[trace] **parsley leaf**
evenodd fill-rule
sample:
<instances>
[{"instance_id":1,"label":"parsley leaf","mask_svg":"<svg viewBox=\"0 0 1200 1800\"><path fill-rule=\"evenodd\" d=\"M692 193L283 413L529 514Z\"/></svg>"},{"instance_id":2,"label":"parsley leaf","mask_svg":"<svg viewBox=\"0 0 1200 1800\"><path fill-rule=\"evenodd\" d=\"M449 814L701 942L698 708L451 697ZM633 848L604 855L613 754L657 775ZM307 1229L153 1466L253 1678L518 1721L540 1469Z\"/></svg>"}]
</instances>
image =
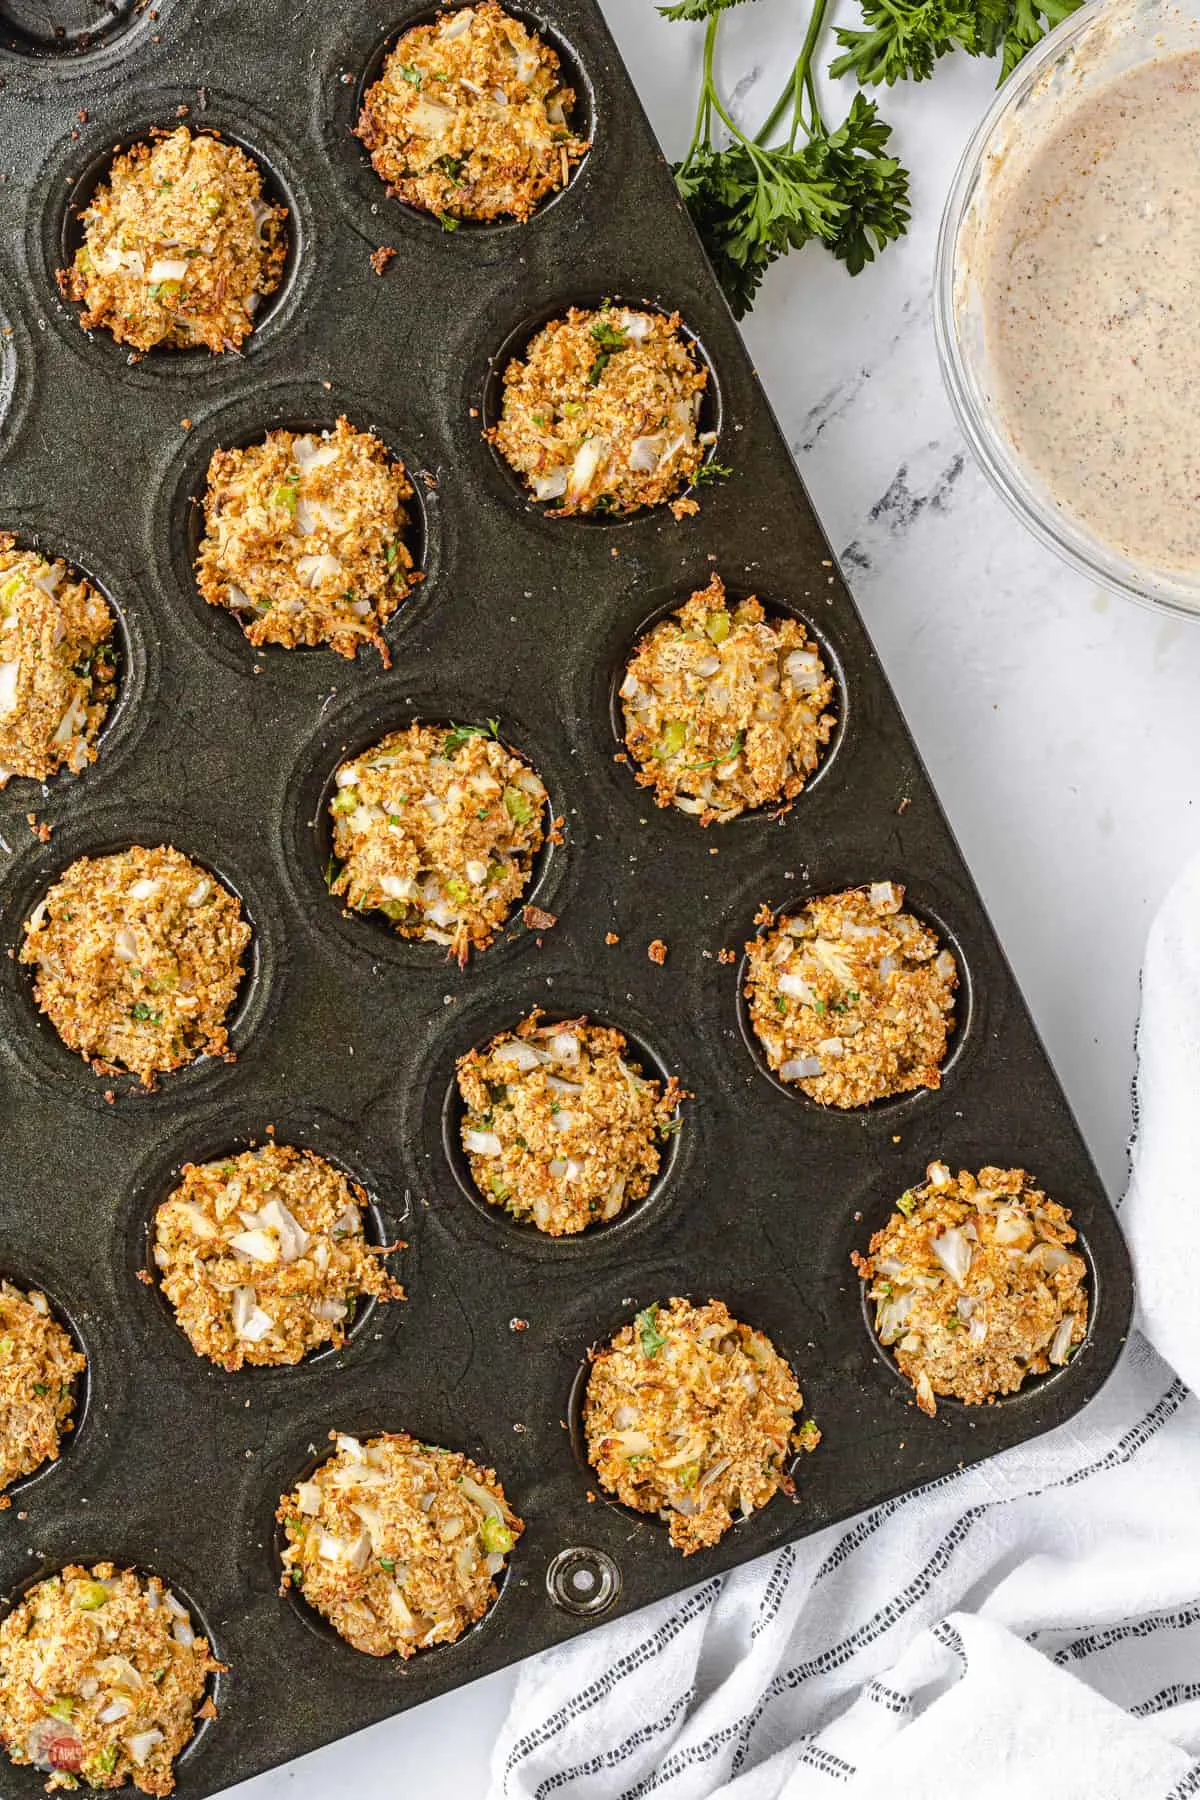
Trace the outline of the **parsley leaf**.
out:
<instances>
[{"instance_id":1,"label":"parsley leaf","mask_svg":"<svg viewBox=\"0 0 1200 1800\"><path fill-rule=\"evenodd\" d=\"M653 1359L666 1342L665 1336L658 1331L656 1322L659 1306L656 1302L637 1314L635 1321L639 1334L642 1353L648 1359Z\"/></svg>"}]
</instances>

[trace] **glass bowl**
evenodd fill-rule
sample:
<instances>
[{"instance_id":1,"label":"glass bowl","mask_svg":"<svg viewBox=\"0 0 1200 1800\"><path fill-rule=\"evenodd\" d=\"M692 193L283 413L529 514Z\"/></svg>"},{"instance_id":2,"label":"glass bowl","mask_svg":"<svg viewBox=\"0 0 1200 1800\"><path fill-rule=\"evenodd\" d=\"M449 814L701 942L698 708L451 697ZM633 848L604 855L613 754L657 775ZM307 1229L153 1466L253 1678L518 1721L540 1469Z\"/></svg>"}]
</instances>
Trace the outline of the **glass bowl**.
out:
<instances>
[{"instance_id":1,"label":"glass bowl","mask_svg":"<svg viewBox=\"0 0 1200 1800\"><path fill-rule=\"evenodd\" d=\"M979 291L969 261L970 242L988 218L991 176L1018 140L1023 154L1061 121L1063 105L1151 58L1200 48L1200 0L1093 0L1067 19L1024 59L999 93L965 150L949 193L937 244L934 289L934 322L939 361L955 415L975 457L999 494L1032 532L1078 571L1131 599L1200 617L1200 571L1192 575L1135 561L1099 537L1055 499L1038 474L1013 447L997 417Z\"/></svg>"}]
</instances>

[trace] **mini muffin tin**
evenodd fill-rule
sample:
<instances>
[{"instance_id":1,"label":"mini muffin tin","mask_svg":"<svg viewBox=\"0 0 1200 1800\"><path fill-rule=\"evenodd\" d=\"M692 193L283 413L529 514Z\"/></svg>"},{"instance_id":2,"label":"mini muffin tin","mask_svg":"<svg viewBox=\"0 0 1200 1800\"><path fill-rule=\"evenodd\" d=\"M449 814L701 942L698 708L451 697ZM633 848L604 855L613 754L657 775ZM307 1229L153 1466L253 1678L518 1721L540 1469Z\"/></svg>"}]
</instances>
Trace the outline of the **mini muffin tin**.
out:
<instances>
[{"instance_id":1,"label":"mini muffin tin","mask_svg":"<svg viewBox=\"0 0 1200 1800\"><path fill-rule=\"evenodd\" d=\"M42 786L14 779L0 802L0 1269L44 1290L88 1352L87 1403L58 1463L18 1488L0 1520L0 1589L9 1599L49 1569L103 1557L156 1570L192 1604L222 1661L219 1713L177 1765L180 1796L198 1797L1061 1423L1098 1391L1118 1356L1131 1311L1130 1269L1112 1211L593 0L519 8L564 55L595 141L568 185L527 223L442 230L386 196L349 128L362 82L417 7L241 6L230 0L38 4L0 5L0 525L89 573L120 612L121 694L92 768ZM935 1155L955 1166L1022 1165L1075 1214L1093 1275L1090 1336L1066 1368L991 1408L942 1403L928 1420L873 1340L849 1259ZM423 582L386 629L394 665L317 650L257 650L194 589L195 504L212 450L281 426L332 424L341 411L401 453L417 487ZM824 1442L797 1467L797 1486L689 1561L670 1550L663 1526L606 1504L572 1446L585 1353L644 1305L677 1294L721 1298L789 1357ZM147 1221L183 1162L260 1142L269 1123L279 1138L325 1151L364 1185L408 1302L364 1309L345 1348L289 1369L224 1373L194 1356L145 1270ZM325 889L323 797L341 757L407 722L491 719L541 773L566 832L540 856L527 898L558 921L533 931L519 918L463 971L372 917L345 918ZM69 860L135 843L175 843L237 890L256 934L232 1031L236 1062L202 1062L150 1092L91 1072L38 1016L16 949L30 908ZM380 1663L351 1651L279 1585L273 1508L335 1429L405 1429L494 1466L526 1526L492 1611L456 1645ZM83 331L53 283L80 199L112 150L180 110L250 148L292 214L285 282L240 355L126 352ZM704 584L716 567L734 599L751 592L803 619L838 675L838 728L820 772L790 810L709 829L654 805L616 756L612 692L645 623ZM500 356L549 316L605 295L679 311L712 372L708 411L730 478L699 490L699 515L554 520L530 502L484 440ZM740 959L759 907L887 877L942 931L960 963L959 1023L942 1088L840 1115L771 1080L744 1027ZM611 1225L570 1240L547 1240L468 1199L455 1138L454 1060L537 1005L550 1017L587 1013L624 1030L646 1068L676 1075L692 1094L651 1195ZM4 1793L35 1794L43 1777L5 1766ZM380 277L368 257L381 244L398 252Z\"/></svg>"}]
</instances>

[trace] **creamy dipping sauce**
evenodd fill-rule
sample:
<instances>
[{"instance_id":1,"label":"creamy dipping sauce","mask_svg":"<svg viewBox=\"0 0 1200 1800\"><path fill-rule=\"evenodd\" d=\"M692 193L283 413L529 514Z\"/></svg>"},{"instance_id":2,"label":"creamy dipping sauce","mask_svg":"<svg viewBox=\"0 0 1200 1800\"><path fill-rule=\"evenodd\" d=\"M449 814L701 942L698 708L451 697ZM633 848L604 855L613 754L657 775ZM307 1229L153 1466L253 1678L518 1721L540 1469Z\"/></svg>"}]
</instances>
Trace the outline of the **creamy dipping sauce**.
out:
<instances>
[{"instance_id":1,"label":"creamy dipping sauce","mask_svg":"<svg viewBox=\"0 0 1200 1800\"><path fill-rule=\"evenodd\" d=\"M1139 564L1200 576L1200 51L1190 51L1138 66L1076 97L1056 127L1023 156L1019 128L997 171L986 225L972 249L994 402L1001 429L1059 506L1101 539Z\"/></svg>"}]
</instances>

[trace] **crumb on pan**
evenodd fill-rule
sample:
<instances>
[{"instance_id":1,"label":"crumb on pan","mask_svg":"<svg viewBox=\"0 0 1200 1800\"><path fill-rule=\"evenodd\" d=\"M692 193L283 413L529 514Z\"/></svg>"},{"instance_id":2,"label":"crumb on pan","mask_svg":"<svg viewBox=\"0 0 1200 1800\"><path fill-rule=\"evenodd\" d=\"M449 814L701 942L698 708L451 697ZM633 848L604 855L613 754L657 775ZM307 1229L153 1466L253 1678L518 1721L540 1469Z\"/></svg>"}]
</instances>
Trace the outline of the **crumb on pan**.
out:
<instances>
[{"instance_id":1,"label":"crumb on pan","mask_svg":"<svg viewBox=\"0 0 1200 1800\"><path fill-rule=\"evenodd\" d=\"M463 7L404 32L387 57L380 78L367 91L356 130L391 195L444 220L528 219L541 200L564 185L588 145L569 129L575 94L561 82L557 55L544 41L492 0Z\"/></svg>"},{"instance_id":2,"label":"crumb on pan","mask_svg":"<svg viewBox=\"0 0 1200 1800\"><path fill-rule=\"evenodd\" d=\"M182 127L168 133L158 133L115 157L108 174L81 215L84 238L70 268L57 272L64 297L84 304L83 328L106 328L116 340L145 352L157 346L236 350L251 331L260 301L279 287L286 254L286 209L264 200L261 170L240 147Z\"/></svg>"},{"instance_id":3,"label":"crumb on pan","mask_svg":"<svg viewBox=\"0 0 1200 1800\"><path fill-rule=\"evenodd\" d=\"M539 501L553 501L556 515L593 512L630 513L668 501L696 478L715 434L698 429L707 376L681 332L681 317L606 305L594 311L576 309L544 326L504 371L500 422L488 432L490 440Z\"/></svg>"},{"instance_id":4,"label":"crumb on pan","mask_svg":"<svg viewBox=\"0 0 1200 1800\"><path fill-rule=\"evenodd\" d=\"M175 1789L173 1762L194 1735L196 1717L207 1716L205 1694L209 1676L218 1669L205 1638L196 1635L188 1611L157 1577L99 1562L90 1568L72 1564L33 1587L0 1625L0 1740L14 1764L32 1764L49 1775L45 1790L114 1789L130 1784L148 1795L165 1796Z\"/></svg>"},{"instance_id":5,"label":"crumb on pan","mask_svg":"<svg viewBox=\"0 0 1200 1800\"><path fill-rule=\"evenodd\" d=\"M96 757L95 740L116 694L116 663L113 643L114 617L106 601L86 579L75 574L61 558L52 562L36 551L18 549L14 535L0 531L0 789L15 775L43 781L63 769L77 773Z\"/></svg>"},{"instance_id":6,"label":"crumb on pan","mask_svg":"<svg viewBox=\"0 0 1200 1800\"><path fill-rule=\"evenodd\" d=\"M945 1163L930 1163L925 1182L902 1196L886 1225L871 1238L868 1254L852 1258L874 1304L876 1333L914 1387L919 1408L934 1416L937 1394L977 1405L1016 1391L1028 1377L1065 1364L1086 1335L1088 1315L1087 1263L1069 1247L1077 1241L1068 1211L1035 1187L1024 1170L988 1167L954 1176Z\"/></svg>"},{"instance_id":7,"label":"crumb on pan","mask_svg":"<svg viewBox=\"0 0 1200 1800\"><path fill-rule=\"evenodd\" d=\"M402 936L443 945L462 964L472 948L485 949L526 889L535 855L546 837L547 792L534 770L495 736L495 727L414 725L391 734L338 768L330 811L333 823L333 858L329 887L351 910L381 910Z\"/></svg>"},{"instance_id":8,"label":"crumb on pan","mask_svg":"<svg viewBox=\"0 0 1200 1800\"><path fill-rule=\"evenodd\" d=\"M666 1085L646 1075L631 1056L623 1033L582 1018L546 1023L536 1008L512 1030L498 1034L484 1049L472 1049L458 1062L458 1085L465 1104L460 1133L475 1185L486 1200L550 1235L569 1235L615 1217L647 1193L661 1163L660 1145L674 1126L682 1093L674 1077Z\"/></svg>"},{"instance_id":9,"label":"crumb on pan","mask_svg":"<svg viewBox=\"0 0 1200 1800\"><path fill-rule=\"evenodd\" d=\"M820 1435L811 1421L794 1430L803 1399L790 1369L766 1336L736 1320L720 1300L697 1305L680 1298L647 1307L593 1358L582 1414L589 1460L606 1490L637 1511L654 1514L668 1524L671 1543L686 1555L716 1543L737 1519L765 1506L775 1493L795 1491L788 1469L792 1449L814 1449Z\"/></svg>"},{"instance_id":10,"label":"crumb on pan","mask_svg":"<svg viewBox=\"0 0 1200 1800\"><path fill-rule=\"evenodd\" d=\"M676 612L652 628L633 649L620 690L625 722L625 739L639 783L652 789L659 806L673 805L706 825L735 818L746 810L793 799L816 768L836 721L829 710L835 685L806 629L789 616L771 619L755 596L729 606L721 577L716 574Z\"/></svg>"},{"instance_id":11,"label":"crumb on pan","mask_svg":"<svg viewBox=\"0 0 1200 1800\"><path fill-rule=\"evenodd\" d=\"M204 503L205 531L196 559L197 584L205 601L232 611L252 645L328 645L342 656L353 657L362 644L371 644L390 662L383 629L419 577L405 539L411 524L405 505L414 492L403 466L372 432L355 430L343 416L333 430L311 434L279 429L245 448L217 450L211 460Z\"/></svg>"},{"instance_id":12,"label":"crumb on pan","mask_svg":"<svg viewBox=\"0 0 1200 1800\"><path fill-rule=\"evenodd\" d=\"M748 968L746 990L751 1022L772 1069L820 1104L847 1109L920 1088L938 1088L951 1029L957 974L955 960L928 925L903 909L904 888L887 881L810 900L796 916L781 916L772 928L747 944Z\"/></svg>"},{"instance_id":13,"label":"crumb on pan","mask_svg":"<svg viewBox=\"0 0 1200 1800\"><path fill-rule=\"evenodd\" d=\"M68 1332L52 1316L46 1296L38 1290L23 1291L6 1280L0 1280L0 1509L10 1504L5 1491L11 1484L59 1455L62 1434L72 1430L76 1379L86 1366L85 1357L77 1350Z\"/></svg>"},{"instance_id":14,"label":"crumb on pan","mask_svg":"<svg viewBox=\"0 0 1200 1800\"><path fill-rule=\"evenodd\" d=\"M19 960L35 968L34 997L68 1048L76 1050L100 1072L132 1071L150 1088L158 1074L176 1069L203 1055L223 1055L227 1047L226 1022L244 972L242 956L252 936L237 899L208 871L172 847L134 848L72 863L35 908L27 923Z\"/></svg>"},{"instance_id":15,"label":"crumb on pan","mask_svg":"<svg viewBox=\"0 0 1200 1800\"><path fill-rule=\"evenodd\" d=\"M153 1260L178 1323L198 1354L233 1372L245 1365L289 1365L324 1345L342 1346L360 1303L367 1298L403 1299L403 1289L390 1278L364 1236L365 1190L315 1152L272 1143L206 1164L184 1164L180 1184L156 1211L153 1228Z\"/></svg>"},{"instance_id":16,"label":"crumb on pan","mask_svg":"<svg viewBox=\"0 0 1200 1800\"><path fill-rule=\"evenodd\" d=\"M276 1515L284 1527L283 1592L293 1585L352 1647L369 1655L410 1657L418 1650L453 1642L486 1612L497 1595L496 1579L523 1528L494 1473L458 1453L420 1442L407 1433L383 1434L365 1441L331 1432L337 1449L305 1480L282 1498Z\"/></svg>"}]
</instances>

